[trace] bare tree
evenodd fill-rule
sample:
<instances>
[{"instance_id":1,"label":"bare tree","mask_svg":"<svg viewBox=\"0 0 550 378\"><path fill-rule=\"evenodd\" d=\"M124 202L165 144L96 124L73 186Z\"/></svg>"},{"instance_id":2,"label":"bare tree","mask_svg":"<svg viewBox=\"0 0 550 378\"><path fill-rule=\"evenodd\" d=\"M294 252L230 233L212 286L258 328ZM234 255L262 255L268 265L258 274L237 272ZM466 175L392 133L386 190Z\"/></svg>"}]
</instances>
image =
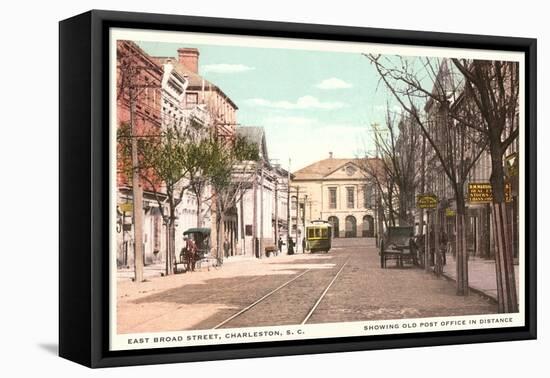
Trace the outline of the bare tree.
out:
<instances>
[{"instance_id":1,"label":"bare tree","mask_svg":"<svg viewBox=\"0 0 550 378\"><path fill-rule=\"evenodd\" d=\"M409 225L413 222L411 212L414 205L414 198L418 177L419 166L415 164L419 146L420 134L419 129L414 124L414 120L408 116L392 114L388 105L386 115L386 127L382 130L374 125L373 130L377 153L380 159L381 169L376 170L371 167L365 167L377 183L377 186L381 189L381 182L385 182L387 194L384 199L384 203L389 209L390 222L395 226L395 212L399 225ZM395 199L397 200L397 211L394 205Z\"/></svg>"},{"instance_id":2,"label":"bare tree","mask_svg":"<svg viewBox=\"0 0 550 378\"><path fill-rule=\"evenodd\" d=\"M492 214L494 222L494 237L496 244L496 251L497 283L500 312L518 312L518 307L515 276L513 264L513 245L508 226L510 216L506 210L504 180L503 156L510 145L518 136L519 86L519 62L488 61L460 59L453 59L454 66L465 76L465 91L475 104L482 121L476 124L468 122L468 126L477 129L488 141L492 169L490 178L493 195Z\"/></svg>"},{"instance_id":3,"label":"bare tree","mask_svg":"<svg viewBox=\"0 0 550 378\"><path fill-rule=\"evenodd\" d=\"M465 219L466 209L464 192L469 173L487 146L487 136L468 126L478 120L466 117L475 113L469 112L469 99L463 94L463 83L460 76L455 75L449 68L448 61L429 58L419 59L396 57L386 57L368 54L366 56L375 67L382 81L393 96L419 127L428 142L441 170L447 178L452 189L457 209L456 213L457 219L456 245L457 257L457 295L465 295L469 292L467 257L465 238Z\"/></svg>"},{"instance_id":4,"label":"bare tree","mask_svg":"<svg viewBox=\"0 0 550 378\"><path fill-rule=\"evenodd\" d=\"M383 209L387 209L384 211L379 211L378 215L385 228L396 225L396 218L397 210L395 209L396 187L395 183L392 178L392 175L389 171L389 164L384 157L370 156L367 152L358 164L360 167L366 174L365 180L367 185L371 185L376 190L377 196L376 201L380 210Z\"/></svg>"}]
</instances>

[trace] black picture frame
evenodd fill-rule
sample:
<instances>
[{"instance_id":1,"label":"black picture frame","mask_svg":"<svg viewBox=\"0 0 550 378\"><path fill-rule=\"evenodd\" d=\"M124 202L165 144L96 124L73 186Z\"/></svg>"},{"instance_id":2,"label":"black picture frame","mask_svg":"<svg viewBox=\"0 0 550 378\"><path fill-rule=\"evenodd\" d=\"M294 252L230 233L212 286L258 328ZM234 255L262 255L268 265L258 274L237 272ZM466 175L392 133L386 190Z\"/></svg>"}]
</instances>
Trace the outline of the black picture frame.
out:
<instances>
[{"instance_id":1,"label":"black picture frame","mask_svg":"<svg viewBox=\"0 0 550 378\"><path fill-rule=\"evenodd\" d=\"M148 364L336 352L534 339L537 327L536 308L536 71L537 52L536 39L320 25L214 18L92 10L59 23L59 88L60 200L59 252L59 356L90 367ZM424 333L239 344L196 347L108 351L108 272L107 265L109 240L108 223L108 174L109 170L108 147L109 106L108 101L108 36L111 27L227 34L427 46L514 51L525 52L526 71L525 84L526 160L522 163L526 173L525 218L526 243L525 276L525 327L459 331L447 331Z\"/></svg>"}]
</instances>

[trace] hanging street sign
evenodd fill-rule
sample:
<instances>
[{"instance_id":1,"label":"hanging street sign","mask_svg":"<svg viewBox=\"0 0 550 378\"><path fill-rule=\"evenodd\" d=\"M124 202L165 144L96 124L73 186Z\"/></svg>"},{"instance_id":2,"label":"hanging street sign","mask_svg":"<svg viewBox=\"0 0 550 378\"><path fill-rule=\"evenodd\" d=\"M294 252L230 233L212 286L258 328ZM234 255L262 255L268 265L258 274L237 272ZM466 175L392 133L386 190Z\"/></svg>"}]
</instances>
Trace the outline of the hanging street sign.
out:
<instances>
[{"instance_id":1,"label":"hanging street sign","mask_svg":"<svg viewBox=\"0 0 550 378\"><path fill-rule=\"evenodd\" d=\"M119 208L121 212L132 212L133 210L133 203L131 202L127 202L129 203L123 203L119 204Z\"/></svg>"},{"instance_id":2,"label":"hanging street sign","mask_svg":"<svg viewBox=\"0 0 550 378\"><path fill-rule=\"evenodd\" d=\"M417 207L421 209L432 209L436 208L438 203L438 199L436 195L430 194L425 194L423 195L418 195L417 198Z\"/></svg>"},{"instance_id":3,"label":"hanging street sign","mask_svg":"<svg viewBox=\"0 0 550 378\"><path fill-rule=\"evenodd\" d=\"M446 217L452 217L456 215L456 211L451 208L447 208L446 207L445 212Z\"/></svg>"},{"instance_id":4,"label":"hanging street sign","mask_svg":"<svg viewBox=\"0 0 550 378\"><path fill-rule=\"evenodd\" d=\"M470 203L489 203L493 202L492 187L491 183L468 183L468 199ZM512 202L512 187L510 183L506 181L504 188L505 202Z\"/></svg>"},{"instance_id":5,"label":"hanging street sign","mask_svg":"<svg viewBox=\"0 0 550 378\"><path fill-rule=\"evenodd\" d=\"M492 187L490 183L469 183L468 185L469 203L491 203L493 200L492 191Z\"/></svg>"}]
</instances>

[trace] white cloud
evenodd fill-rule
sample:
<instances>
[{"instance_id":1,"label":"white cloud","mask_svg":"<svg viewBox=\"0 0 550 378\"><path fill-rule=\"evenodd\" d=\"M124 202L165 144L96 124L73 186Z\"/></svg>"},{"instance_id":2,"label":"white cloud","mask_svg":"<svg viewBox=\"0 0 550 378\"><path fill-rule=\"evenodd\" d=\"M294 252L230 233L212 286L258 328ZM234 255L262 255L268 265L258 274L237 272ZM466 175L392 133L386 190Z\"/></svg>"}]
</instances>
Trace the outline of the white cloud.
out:
<instances>
[{"instance_id":1,"label":"white cloud","mask_svg":"<svg viewBox=\"0 0 550 378\"><path fill-rule=\"evenodd\" d=\"M346 82L343 80L336 78L332 77L334 78L325 79L320 83L316 85L317 88L326 90L343 89L351 88L353 85L350 83Z\"/></svg>"},{"instance_id":2,"label":"white cloud","mask_svg":"<svg viewBox=\"0 0 550 378\"><path fill-rule=\"evenodd\" d=\"M301 109L321 109L330 110L342 108L346 106L346 104L341 102L323 102L312 96L306 95L298 98L296 102L292 102L284 100L280 101L273 101L259 98L255 98L246 100L246 103L250 105L257 106L288 110Z\"/></svg>"},{"instance_id":3,"label":"white cloud","mask_svg":"<svg viewBox=\"0 0 550 378\"><path fill-rule=\"evenodd\" d=\"M202 66L201 69L202 72L221 73L239 73L253 70L256 68L240 64L230 64L222 63L220 64L211 64Z\"/></svg>"}]
</instances>

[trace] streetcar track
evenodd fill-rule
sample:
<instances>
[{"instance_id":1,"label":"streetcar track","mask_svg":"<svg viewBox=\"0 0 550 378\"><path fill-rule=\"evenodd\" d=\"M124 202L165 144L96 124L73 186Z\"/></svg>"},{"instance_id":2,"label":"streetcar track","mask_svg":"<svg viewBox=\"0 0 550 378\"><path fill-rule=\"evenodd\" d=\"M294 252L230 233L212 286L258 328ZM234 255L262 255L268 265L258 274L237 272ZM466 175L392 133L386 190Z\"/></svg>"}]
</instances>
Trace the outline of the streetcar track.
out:
<instances>
[{"instance_id":1,"label":"streetcar track","mask_svg":"<svg viewBox=\"0 0 550 378\"><path fill-rule=\"evenodd\" d=\"M310 268L286 282L270 292L266 294L262 297L225 320L218 324L212 329L216 329L224 325L252 308L269 297L285 287L294 281L301 277L313 269Z\"/></svg>"},{"instance_id":2,"label":"streetcar track","mask_svg":"<svg viewBox=\"0 0 550 378\"><path fill-rule=\"evenodd\" d=\"M139 327L152 321L165 317L174 313L184 307L184 305L179 305L174 309L157 316L153 317L134 325L134 328ZM257 281L265 276L257 276L253 278L244 282L241 282L230 287L229 290L233 290L245 285ZM193 305L200 304L220 294L218 293L213 293L204 297L199 299L186 305Z\"/></svg>"},{"instance_id":3,"label":"streetcar track","mask_svg":"<svg viewBox=\"0 0 550 378\"><path fill-rule=\"evenodd\" d=\"M301 323L302 325L306 323L310 318L321 302L330 288L332 286L351 258L351 256L348 256L348 257L344 263L328 285L323 292L309 312Z\"/></svg>"},{"instance_id":4,"label":"streetcar track","mask_svg":"<svg viewBox=\"0 0 550 378\"><path fill-rule=\"evenodd\" d=\"M246 312L247 312L257 305L273 295L310 271L314 268L310 268L281 285L263 296L251 304L237 312L211 329L217 329L228 323ZM305 324L309 319L322 301L325 296L351 258L349 254L346 260L335 275L317 300L304 319L300 324Z\"/></svg>"}]
</instances>

